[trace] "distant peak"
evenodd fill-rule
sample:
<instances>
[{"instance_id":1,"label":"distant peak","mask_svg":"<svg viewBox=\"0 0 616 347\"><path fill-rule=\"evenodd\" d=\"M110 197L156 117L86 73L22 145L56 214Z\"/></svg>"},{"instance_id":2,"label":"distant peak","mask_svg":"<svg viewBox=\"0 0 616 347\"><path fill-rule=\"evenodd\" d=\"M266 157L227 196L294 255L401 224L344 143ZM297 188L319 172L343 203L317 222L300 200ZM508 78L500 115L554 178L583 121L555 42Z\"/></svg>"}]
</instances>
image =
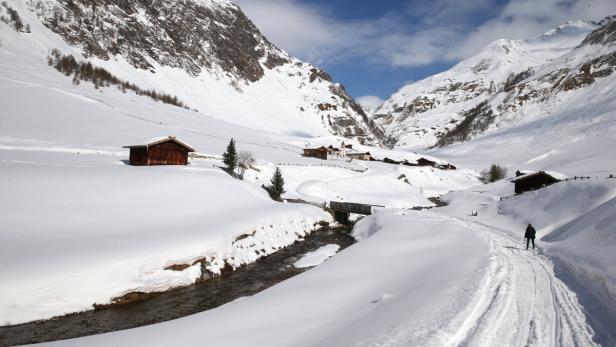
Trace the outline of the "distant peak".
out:
<instances>
[{"instance_id":1,"label":"distant peak","mask_svg":"<svg viewBox=\"0 0 616 347\"><path fill-rule=\"evenodd\" d=\"M548 40L558 38L565 36L569 36L576 35L589 32L597 28L599 24L595 22L589 21L576 20L574 21L569 21L555 28L549 30L543 34L531 40Z\"/></svg>"},{"instance_id":2,"label":"distant peak","mask_svg":"<svg viewBox=\"0 0 616 347\"><path fill-rule=\"evenodd\" d=\"M607 17L598 23L603 23L600 27L590 33L583 41L580 45L592 45L596 44L601 45L608 45L616 43L616 16Z\"/></svg>"}]
</instances>

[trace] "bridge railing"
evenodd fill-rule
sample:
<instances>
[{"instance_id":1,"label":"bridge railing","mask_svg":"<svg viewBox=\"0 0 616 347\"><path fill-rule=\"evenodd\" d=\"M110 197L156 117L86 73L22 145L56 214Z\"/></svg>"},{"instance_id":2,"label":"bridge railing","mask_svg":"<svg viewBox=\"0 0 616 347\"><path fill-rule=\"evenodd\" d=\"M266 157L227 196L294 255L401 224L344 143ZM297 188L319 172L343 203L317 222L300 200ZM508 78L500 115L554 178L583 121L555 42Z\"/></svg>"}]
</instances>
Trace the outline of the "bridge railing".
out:
<instances>
[{"instance_id":1,"label":"bridge railing","mask_svg":"<svg viewBox=\"0 0 616 347\"><path fill-rule=\"evenodd\" d=\"M301 199L284 199L284 201L288 203L305 204L313 206L326 210L327 206L328 205L324 202L317 202L309 201Z\"/></svg>"},{"instance_id":2,"label":"bridge railing","mask_svg":"<svg viewBox=\"0 0 616 347\"><path fill-rule=\"evenodd\" d=\"M329 205L334 211L338 211L351 213L368 215L372 214L372 205L353 203L341 202L331 201Z\"/></svg>"}]
</instances>

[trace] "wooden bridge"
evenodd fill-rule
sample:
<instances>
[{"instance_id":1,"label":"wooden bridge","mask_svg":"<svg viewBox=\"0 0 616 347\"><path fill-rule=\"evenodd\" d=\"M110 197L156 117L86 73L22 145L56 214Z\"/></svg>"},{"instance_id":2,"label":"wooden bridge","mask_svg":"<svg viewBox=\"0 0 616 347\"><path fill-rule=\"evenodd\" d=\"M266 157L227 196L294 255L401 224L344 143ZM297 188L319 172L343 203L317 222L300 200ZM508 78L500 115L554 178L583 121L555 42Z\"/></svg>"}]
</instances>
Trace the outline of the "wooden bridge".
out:
<instances>
[{"instance_id":1,"label":"wooden bridge","mask_svg":"<svg viewBox=\"0 0 616 347\"><path fill-rule=\"evenodd\" d=\"M354 203L342 202L330 201L329 206L333 212L335 220L340 223L346 224L350 224L349 217L350 213L365 215L372 215L372 207L378 205L373 205Z\"/></svg>"},{"instance_id":2,"label":"wooden bridge","mask_svg":"<svg viewBox=\"0 0 616 347\"><path fill-rule=\"evenodd\" d=\"M329 203L329 208L327 208L327 203L323 202L321 203L303 200L304 199L285 199L284 201L288 203L294 203L307 204L321 208L333 214L335 220L340 223L345 224L350 224L349 217L350 213L365 215L372 215L372 207L385 207L380 205L375 205L355 203L331 201Z\"/></svg>"}]
</instances>

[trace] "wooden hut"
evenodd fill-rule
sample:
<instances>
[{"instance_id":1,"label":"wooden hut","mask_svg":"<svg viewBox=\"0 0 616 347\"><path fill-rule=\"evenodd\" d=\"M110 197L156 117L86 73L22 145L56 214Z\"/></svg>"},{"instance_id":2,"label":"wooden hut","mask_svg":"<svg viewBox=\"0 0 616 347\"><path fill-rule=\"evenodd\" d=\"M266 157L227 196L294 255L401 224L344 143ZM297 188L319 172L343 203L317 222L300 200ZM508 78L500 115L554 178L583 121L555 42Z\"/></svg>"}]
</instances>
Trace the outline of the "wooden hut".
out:
<instances>
[{"instance_id":1,"label":"wooden hut","mask_svg":"<svg viewBox=\"0 0 616 347\"><path fill-rule=\"evenodd\" d=\"M146 144L125 146L123 148L130 148L129 164L137 166L162 165L186 165L188 162L188 153L196 151L192 147L180 141L173 136L169 136L167 137L150 140Z\"/></svg>"},{"instance_id":2,"label":"wooden hut","mask_svg":"<svg viewBox=\"0 0 616 347\"><path fill-rule=\"evenodd\" d=\"M524 174L517 170L516 177L512 181L515 185L515 193L518 194L529 191L538 189L559 182L566 177L560 174L542 171L532 173L528 173Z\"/></svg>"},{"instance_id":3,"label":"wooden hut","mask_svg":"<svg viewBox=\"0 0 616 347\"><path fill-rule=\"evenodd\" d=\"M455 170L458 168L452 164L448 163L444 164L441 164L437 166L438 169L447 170Z\"/></svg>"},{"instance_id":4,"label":"wooden hut","mask_svg":"<svg viewBox=\"0 0 616 347\"><path fill-rule=\"evenodd\" d=\"M417 160L417 166L425 166L436 167L437 165L438 164L434 161L422 157Z\"/></svg>"},{"instance_id":5,"label":"wooden hut","mask_svg":"<svg viewBox=\"0 0 616 347\"><path fill-rule=\"evenodd\" d=\"M321 147L315 148L304 148L303 151L303 155L306 157L313 157L325 160L327 160L328 150L326 147L322 146Z\"/></svg>"},{"instance_id":6,"label":"wooden hut","mask_svg":"<svg viewBox=\"0 0 616 347\"><path fill-rule=\"evenodd\" d=\"M386 157L381 160L385 163L392 164L399 164L402 162L395 160L391 159L387 157Z\"/></svg>"}]
</instances>

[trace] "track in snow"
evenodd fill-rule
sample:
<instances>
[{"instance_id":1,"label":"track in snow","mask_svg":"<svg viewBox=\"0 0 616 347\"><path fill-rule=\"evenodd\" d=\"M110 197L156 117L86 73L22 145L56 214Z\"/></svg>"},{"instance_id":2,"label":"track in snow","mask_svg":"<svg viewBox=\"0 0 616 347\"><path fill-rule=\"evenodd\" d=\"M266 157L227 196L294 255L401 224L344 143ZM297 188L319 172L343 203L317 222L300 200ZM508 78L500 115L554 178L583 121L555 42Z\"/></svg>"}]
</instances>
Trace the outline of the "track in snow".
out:
<instances>
[{"instance_id":1,"label":"track in snow","mask_svg":"<svg viewBox=\"0 0 616 347\"><path fill-rule=\"evenodd\" d=\"M510 232L470 220L458 219L467 227L478 232L488 242L492 256L492 262L488 273L488 277L463 323L446 344L453 346L596 346L592 339L593 332L586 322L586 318L576 296L565 284L555 277L552 262L539 251L526 250L522 239L513 237Z\"/></svg>"}]
</instances>

